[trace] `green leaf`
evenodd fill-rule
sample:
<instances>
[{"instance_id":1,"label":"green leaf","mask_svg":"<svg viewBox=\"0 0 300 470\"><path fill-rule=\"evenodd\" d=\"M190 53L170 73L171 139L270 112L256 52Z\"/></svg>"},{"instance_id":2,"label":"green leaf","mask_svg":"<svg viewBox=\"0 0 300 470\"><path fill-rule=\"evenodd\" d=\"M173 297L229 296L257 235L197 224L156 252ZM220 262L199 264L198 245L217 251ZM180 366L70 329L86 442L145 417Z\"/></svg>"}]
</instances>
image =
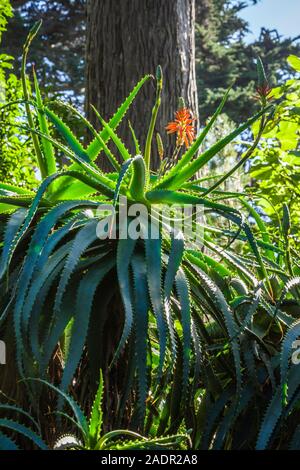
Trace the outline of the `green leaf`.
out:
<instances>
[{"instance_id":1,"label":"green leaf","mask_svg":"<svg viewBox=\"0 0 300 470\"><path fill-rule=\"evenodd\" d=\"M56 392L59 396L63 397L72 410L76 419L78 425L82 432L84 436L88 434L88 429L89 429L87 420L79 405L75 402L71 396L66 394L50 383L42 379L34 378L29 378L25 380L28 381L35 381L45 385L49 388Z\"/></svg>"},{"instance_id":2,"label":"green leaf","mask_svg":"<svg viewBox=\"0 0 300 470\"><path fill-rule=\"evenodd\" d=\"M124 325L121 338L113 359L112 364L117 361L131 333L133 322L133 306L131 286L129 271L131 260L136 244L136 240L130 238L126 239L121 239L118 241L117 254L117 271L120 293L123 301L125 318L124 321Z\"/></svg>"},{"instance_id":3,"label":"green leaf","mask_svg":"<svg viewBox=\"0 0 300 470\"><path fill-rule=\"evenodd\" d=\"M163 84L163 78L161 66L159 65L156 71L156 84L157 82L156 91L156 97L154 106L152 110L151 120L150 123L146 139L144 156L145 160L145 164L147 172L150 170L151 156L151 149L154 130L161 101L161 96Z\"/></svg>"},{"instance_id":4,"label":"green leaf","mask_svg":"<svg viewBox=\"0 0 300 470\"><path fill-rule=\"evenodd\" d=\"M135 147L135 153L136 155L140 155L142 153L141 150L140 145L134 130L132 126L130 121L128 121L129 129L130 129L133 140Z\"/></svg>"},{"instance_id":5,"label":"green leaf","mask_svg":"<svg viewBox=\"0 0 300 470\"><path fill-rule=\"evenodd\" d=\"M48 136L50 136L49 130L46 118L45 119L44 107L37 79L35 71L33 71L34 83L36 96L38 120L40 128L40 131ZM52 144L47 139L41 138L43 148L44 152L44 159L45 163L46 177L56 172L56 164L54 152Z\"/></svg>"},{"instance_id":6,"label":"green leaf","mask_svg":"<svg viewBox=\"0 0 300 470\"><path fill-rule=\"evenodd\" d=\"M15 238L21 227L24 222L26 215L26 209L20 209L15 212L11 216L8 221L5 229L3 241L3 247L0 260L0 279L2 279L7 269L9 263L11 247L11 244Z\"/></svg>"},{"instance_id":7,"label":"green leaf","mask_svg":"<svg viewBox=\"0 0 300 470\"><path fill-rule=\"evenodd\" d=\"M100 378L99 385L97 391L92 408L90 420L89 431L90 448L94 448L101 437L101 433L103 421L103 417L102 406L104 391L104 387L103 374L101 369L100 371Z\"/></svg>"},{"instance_id":8,"label":"green leaf","mask_svg":"<svg viewBox=\"0 0 300 470\"><path fill-rule=\"evenodd\" d=\"M162 283L162 259L161 254L162 246L162 242L161 238L155 239L156 238L151 239L151 226L148 226L148 231L143 227L144 232L146 256L147 272L147 279L150 298L157 325L159 340L159 346L160 352L158 372L158 379L161 376L165 360L167 345L167 329L164 306Z\"/></svg>"},{"instance_id":9,"label":"green leaf","mask_svg":"<svg viewBox=\"0 0 300 470\"><path fill-rule=\"evenodd\" d=\"M134 157L132 162L133 168L133 173L131 181L129 187L129 191L132 197L135 201L144 200L144 190L146 182L146 168L144 158L140 155L136 155L138 156Z\"/></svg>"},{"instance_id":10,"label":"green leaf","mask_svg":"<svg viewBox=\"0 0 300 470\"><path fill-rule=\"evenodd\" d=\"M0 450L2 451L9 450L7 451L12 451L19 450L19 449L15 442L11 439L2 433L0 431Z\"/></svg>"},{"instance_id":11,"label":"green leaf","mask_svg":"<svg viewBox=\"0 0 300 470\"><path fill-rule=\"evenodd\" d=\"M76 235L72 243L72 247L71 248L63 270L57 290L54 307L54 312L59 315L60 306L69 281L81 257L85 251L93 242L97 240L97 235L96 231L98 222L98 220L91 220L84 225L79 231Z\"/></svg>"},{"instance_id":12,"label":"green leaf","mask_svg":"<svg viewBox=\"0 0 300 470\"><path fill-rule=\"evenodd\" d=\"M282 403L282 388L278 386L269 404L267 409L262 423L260 429L256 445L256 450L262 450L267 449L274 432L277 424L279 420L282 415L283 410ZM289 371L287 379L287 383L289 392L288 405L291 400L300 384L299 365L292 365Z\"/></svg>"},{"instance_id":13,"label":"green leaf","mask_svg":"<svg viewBox=\"0 0 300 470\"><path fill-rule=\"evenodd\" d=\"M97 133L97 132L88 120L76 109L69 104L67 103L61 103L67 110L73 112L80 120L90 131L95 138L100 144L105 153L114 169L118 171L120 170L120 166L116 159L104 141L101 136L101 133Z\"/></svg>"},{"instance_id":14,"label":"green leaf","mask_svg":"<svg viewBox=\"0 0 300 470\"><path fill-rule=\"evenodd\" d=\"M240 391L242 379L241 370L241 365L240 350L237 338L237 326L234 319L232 311L225 298L223 294L216 284L198 267L194 266L201 283L205 289L209 294L210 298L213 303L223 316L226 328L228 334L231 339L231 345L235 368L235 377L236 383L237 395L238 397Z\"/></svg>"},{"instance_id":15,"label":"green leaf","mask_svg":"<svg viewBox=\"0 0 300 470\"><path fill-rule=\"evenodd\" d=\"M63 137L70 147L75 154L86 162L90 162L89 156L80 143L71 131L69 127L53 112L48 108L44 106L44 111L49 120L53 123L56 128ZM48 134L43 131L45 134Z\"/></svg>"},{"instance_id":16,"label":"green leaf","mask_svg":"<svg viewBox=\"0 0 300 470\"><path fill-rule=\"evenodd\" d=\"M131 167L134 163L135 162L141 158L143 157L139 156L136 156L138 157L131 158L126 161L122 164L121 170L118 176L118 178L115 190L114 199L114 206L116 206L119 195L120 194L121 186L129 171ZM139 167L138 170L139 172ZM142 185L142 180L141 183Z\"/></svg>"},{"instance_id":17,"label":"green leaf","mask_svg":"<svg viewBox=\"0 0 300 470\"><path fill-rule=\"evenodd\" d=\"M150 77L150 75L145 75L138 83L131 92L127 98L122 104L114 115L110 120L108 124L111 130L115 130L122 120L130 106L134 100L139 91L144 84ZM91 143L87 149L87 152L89 156L90 160L95 160L102 148L98 140L95 138ZM110 137L106 129L102 129L104 130L100 134L101 138L104 142L108 141Z\"/></svg>"},{"instance_id":18,"label":"green leaf","mask_svg":"<svg viewBox=\"0 0 300 470\"><path fill-rule=\"evenodd\" d=\"M263 63L260 57L258 57L257 60L257 71L258 83L258 87L263 87L268 85L268 82Z\"/></svg>"},{"instance_id":19,"label":"green leaf","mask_svg":"<svg viewBox=\"0 0 300 470\"><path fill-rule=\"evenodd\" d=\"M72 379L74 373L82 355L88 330L92 307L93 307L93 300L97 289L106 274L111 270L114 265L114 260L109 258L105 261L105 257L97 264L89 268L89 269L80 282L77 293L74 314L74 322L72 327L70 344L68 356L66 360L60 387L61 391L66 391ZM73 265L73 259L78 256L74 249L75 243L71 249L70 256Z\"/></svg>"},{"instance_id":20,"label":"green leaf","mask_svg":"<svg viewBox=\"0 0 300 470\"><path fill-rule=\"evenodd\" d=\"M170 189L176 189L180 188L183 183L188 180L194 175L206 164L219 152L231 142L239 135L252 125L255 121L265 114L272 107L269 107L262 110L239 127L227 136L212 146L190 163L183 167L166 186ZM173 168L176 169L176 166Z\"/></svg>"},{"instance_id":21,"label":"green leaf","mask_svg":"<svg viewBox=\"0 0 300 470\"><path fill-rule=\"evenodd\" d=\"M28 438L29 439L42 450L47 450L47 446L39 436L31 430L23 425L9 419L2 419L4 418L0 419L0 428L3 427L9 429L18 433Z\"/></svg>"},{"instance_id":22,"label":"green leaf","mask_svg":"<svg viewBox=\"0 0 300 470\"><path fill-rule=\"evenodd\" d=\"M182 395L186 401L190 368L191 352L191 315L190 300L189 285L186 277L181 267L176 274L176 288L178 295L181 308L180 310L183 335L183 340L182 344L183 352L183 362L182 366L183 370L182 383Z\"/></svg>"},{"instance_id":23,"label":"green leaf","mask_svg":"<svg viewBox=\"0 0 300 470\"><path fill-rule=\"evenodd\" d=\"M27 117L29 127L32 129L31 134L39 168L41 172L42 178L47 177L46 164L42 153L37 135L33 132L35 128L33 115L29 104L30 98L30 92L26 75L26 65L27 57L31 43L37 34L42 24L42 19L34 24L28 35L25 43L23 49L22 63L21 70L21 76L23 92L25 102L25 106Z\"/></svg>"},{"instance_id":24,"label":"green leaf","mask_svg":"<svg viewBox=\"0 0 300 470\"><path fill-rule=\"evenodd\" d=\"M172 358L174 364L175 364L177 352L176 341L174 327L174 323L173 319L171 315L170 305L170 301L172 289L175 281L176 275L180 267L183 258L184 250L184 238L182 232L171 230L171 246L168 258L168 262L164 279L164 290L165 306L167 322L169 330L170 340L171 338Z\"/></svg>"},{"instance_id":25,"label":"green leaf","mask_svg":"<svg viewBox=\"0 0 300 470\"><path fill-rule=\"evenodd\" d=\"M131 156L129 152L121 140L114 131L109 125L101 116L92 104L92 109L93 109L100 122L118 149L121 156L124 161L128 160L132 157Z\"/></svg>"},{"instance_id":26,"label":"green leaf","mask_svg":"<svg viewBox=\"0 0 300 470\"><path fill-rule=\"evenodd\" d=\"M45 244L49 233L53 228L60 217L68 211L80 207L95 207L99 204L83 201L72 201L63 203L55 207L50 211L46 215L39 223L32 237L28 251L24 261L24 263L18 279L14 310L14 325L16 338L17 354L17 362L19 370L22 376L23 338L21 331L21 324L23 320L22 313L24 307L24 303L27 293L27 291L32 279L33 272L41 251Z\"/></svg>"},{"instance_id":27,"label":"green leaf","mask_svg":"<svg viewBox=\"0 0 300 470\"><path fill-rule=\"evenodd\" d=\"M138 395L138 411L141 424L143 425L146 408L146 402L148 390L147 383L147 346L148 324L149 296L147 286L147 275L145 258L140 254L134 254L131 263L133 272L134 290L134 310L135 332L135 352L137 367L137 377L139 394Z\"/></svg>"},{"instance_id":28,"label":"green leaf","mask_svg":"<svg viewBox=\"0 0 300 470\"><path fill-rule=\"evenodd\" d=\"M287 60L289 64L292 68L298 72L300 72L300 58L295 55L291 55L289 56L288 56Z\"/></svg>"},{"instance_id":29,"label":"green leaf","mask_svg":"<svg viewBox=\"0 0 300 470\"><path fill-rule=\"evenodd\" d=\"M25 189L12 185L1 182L0 183L0 190L2 193L2 190L4 195L5 193L3 192L11 193L13 193L21 195L27 195L31 194L34 195L34 193L33 192L28 190L29 189Z\"/></svg>"}]
</instances>

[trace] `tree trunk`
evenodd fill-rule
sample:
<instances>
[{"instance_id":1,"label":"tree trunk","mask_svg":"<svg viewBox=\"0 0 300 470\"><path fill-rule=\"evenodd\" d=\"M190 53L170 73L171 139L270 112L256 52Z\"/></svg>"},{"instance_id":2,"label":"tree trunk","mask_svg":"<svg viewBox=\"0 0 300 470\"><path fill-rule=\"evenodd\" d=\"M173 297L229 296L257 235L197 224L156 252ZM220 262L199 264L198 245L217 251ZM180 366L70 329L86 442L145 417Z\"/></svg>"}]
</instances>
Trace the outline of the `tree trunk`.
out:
<instances>
[{"instance_id":1,"label":"tree trunk","mask_svg":"<svg viewBox=\"0 0 300 470\"><path fill-rule=\"evenodd\" d=\"M165 126L173 117L178 105L178 97L183 97L187 106L191 109L196 118L198 109L195 70L195 52L194 33L195 5L193 0L87 0L86 93L86 109L88 118L97 127L97 119L91 109L90 104L94 105L105 119L109 119L142 76L149 73L155 75L157 64L162 66L164 78L164 87L162 101L157 123L156 130L161 133L166 151L170 151L175 139L174 136L166 136ZM143 150L155 95L155 87L153 82L148 82L138 96L127 117L117 131L129 148L133 149L131 137L128 127L128 119L130 120ZM152 168L156 168L160 162L153 144ZM101 159L101 167L107 171L111 171L110 164Z\"/></svg>"}]
</instances>

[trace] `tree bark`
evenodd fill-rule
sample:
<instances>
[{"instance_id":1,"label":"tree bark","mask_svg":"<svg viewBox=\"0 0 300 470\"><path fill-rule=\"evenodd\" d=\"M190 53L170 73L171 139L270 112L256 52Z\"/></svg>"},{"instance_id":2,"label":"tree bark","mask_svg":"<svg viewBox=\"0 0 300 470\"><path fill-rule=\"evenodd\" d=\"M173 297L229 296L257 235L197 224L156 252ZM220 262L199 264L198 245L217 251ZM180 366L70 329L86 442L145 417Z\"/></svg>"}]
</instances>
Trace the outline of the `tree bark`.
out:
<instances>
[{"instance_id":1,"label":"tree bark","mask_svg":"<svg viewBox=\"0 0 300 470\"><path fill-rule=\"evenodd\" d=\"M94 105L105 118L109 119L142 76L149 73L155 75L157 64L162 66L164 78L164 87L161 106L155 131L160 132L164 142L166 151L170 151L175 139L174 136L166 136L165 126L172 119L178 105L178 97L183 97L187 106L191 109L196 118L198 108L195 69L195 44L194 40L195 0L87 0L86 85L86 109L88 118L97 127L97 119L91 109L90 104ZM155 95L154 82L148 82L139 94L126 119L117 131L129 148L133 148L127 120L130 119L143 150ZM156 168L160 162L153 144L152 168ZM104 170L111 171L110 165L101 158L101 165Z\"/></svg>"}]
</instances>

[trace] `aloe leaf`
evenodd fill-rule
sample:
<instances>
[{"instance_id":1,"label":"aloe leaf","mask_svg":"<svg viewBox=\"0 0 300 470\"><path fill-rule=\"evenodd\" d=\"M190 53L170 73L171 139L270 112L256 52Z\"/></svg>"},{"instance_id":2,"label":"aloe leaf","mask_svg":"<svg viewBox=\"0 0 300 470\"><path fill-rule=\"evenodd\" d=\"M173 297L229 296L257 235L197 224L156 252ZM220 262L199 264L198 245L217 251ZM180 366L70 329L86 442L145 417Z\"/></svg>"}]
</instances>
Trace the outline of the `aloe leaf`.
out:
<instances>
[{"instance_id":1,"label":"aloe leaf","mask_svg":"<svg viewBox=\"0 0 300 470\"><path fill-rule=\"evenodd\" d=\"M71 338L68 355L66 359L60 389L65 392L72 379L74 373L82 355L87 334L94 296L97 288L106 274L111 270L114 265L114 260L110 259L107 260L103 259L98 266L98 264L89 268L89 269L80 282L77 293L74 314L74 321L71 333ZM71 254L75 252L71 248Z\"/></svg>"},{"instance_id":2,"label":"aloe leaf","mask_svg":"<svg viewBox=\"0 0 300 470\"><path fill-rule=\"evenodd\" d=\"M67 259L64 268L58 287L55 299L54 310L58 315L59 313L61 303L69 281L81 257L86 249L97 239L97 235L96 231L98 222L98 220L91 220L84 225L79 231L76 235L74 239Z\"/></svg>"},{"instance_id":3,"label":"aloe leaf","mask_svg":"<svg viewBox=\"0 0 300 470\"><path fill-rule=\"evenodd\" d=\"M117 182L114 195L114 201L113 199L114 205L115 206L116 206L119 196L121 188L121 186L129 171L131 166L133 163L133 158L128 159L130 160L125 161L122 165L120 173L119 173Z\"/></svg>"},{"instance_id":4,"label":"aloe leaf","mask_svg":"<svg viewBox=\"0 0 300 470\"><path fill-rule=\"evenodd\" d=\"M166 315L169 331L171 343L172 355L173 360L175 364L177 354L177 350L173 319L171 315L170 302L171 294L175 279L183 258L184 250L184 238L182 233L173 231L171 233L171 244L166 271L164 279L164 291L165 305Z\"/></svg>"},{"instance_id":5,"label":"aloe leaf","mask_svg":"<svg viewBox=\"0 0 300 470\"><path fill-rule=\"evenodd\" d=\"M132 197L136 201L144 199L144 190L146 182L146 168L144 158L140 155L136 155L138 156L134 157L132 162L133 168L133 173L131 181L129 187L129 191Z\"/></svg>"},{"instance_id":6,"label":"aloe leaf","mask_svg":"<svg viewBox=\"0 0 300 470\"><path fill-rule=\"evenodd\" d=\"M10 438L5 435L1 432L0 433L0 450L3 451L14 451L19 450L19 448L15 442Z\"/></svg>"},{"instance_id":7,"label":"aloe leaf","mask_svg":"<svg viewBox=\"0 0 300 470\"><path fill-rule=\"evenodd\" d=\"M41 250L46 242L49 233L53 228L60 217L68 211L81 207L97 207L98 204L85 201L70 201L59 205L52 209L39 223L32 237L26 257L17 284L17 290L14 308L14 325L16 338L17 354L17 363L19 370L22 376L23 364L22 359L24 346L23 341L23 337L21 332L22 316L22 312L24 307L24 303L29 285L31 281L33 272Z\"/></svg>"},{"instance_id":8,"label":"aloe leaf","mask_svg":"<svg viewBox=\"0 0 300 470\"><path fill-rule=\"evenodd\" d=\"M160 378L162 373L166 355L168 334L167 326L164 307L162 279L162 261L161 256L162 246L162 242L161 238L151 239L151 234L149 231L152 227L148 227L148 233L144 226L143 228L144 232L147 271L147 279L150 298L157 325L159 341L159 347L160 351L158 371L158 379Z\"/></svg>"},{"instance_id":9,"label":"aloe leaf","mask_svg":"<svg viewBox=\"0 0 300 470\"><path fill-rule=\"evenodd\" d=\"M33 201L33 199L32 195L19 195L17 196L0 196L0 204L1 204L3 208L0 212L5 212L7 207L12 212L18 208L26 208L30 207ZM43 206L45 205L45 201L46 200L42 199L40 205Z\"/></svg>"},{"instance_id":10,"label":"aloe leaf","mask_svg":"<svg viewBox=\"0 0 300 470\"><path fill-rule=\"evenodd\" d=\"M163 84L163 78L161 66L159 65L156 72L156 80L157 84L156 89L156 97L154 106L152 110L151 120L150 123L146 139L145 150L144 154L145 160L145 165L148 172L150 170L151 156L151 148L154 130L161 101L161 96Z\"/></svg>"},{"instance_id":11,"label":"aloe leaf","mask_svg":"<svg viewBox=\"0 0 300 470\"><path fill-rule=\"evenodd\" d=\"M30 100L30 90L28 86L27 78L26 73L26 65L27 57L31 43L37 34L42 24L41 20L34 24L28 35L25 43L23 49L22 61L21 72L21 78L26 111L28 123L31 129L35 129L34 120L30 106L29 102ZM31 134L39 168L41 172L42 178L47 177L47 173L44 158L42 153L37 135L32 131Z\"/></svg>"},{"instance_id":12,"label":"aloe leaf","mask_svg":"<svg viewBox=\"0 0 300 470\"><path fill-rule=\"evenodd\" d=\"M266 225L253 206L247 202L244 198L240 198L241 203L244 205L255 220L260 231L262 238L264 242L270 245L272 245ZM266 250L266 254L268 258L275 261L274 251Z\"/></svg>"},{"instance_id":13,"label":"aloe leaf","mask_svg":"<svg viewBox=\"0 0 300 470\"><path fill-rule=\"evenodd\" d=\"M36 421L30 414L19 407L12 405L8 405L4 404L6 405L0 405L0 410L13 411L27 417L30 421L34 424L38 431L40 431L40 428L37 422Z\"/></svg>"},{"instance_id":14,"label":"aloe leaf","mask_svg":"<svg viewBox=\"0 0 300 470\"><path fill-rule=\"evenodd\" d=\"M81 144L74 135L66 124L52 111L48 108L44 106L44 111L49 120L52 122L59 132L63 137L70 147L75 154L86 162L90 162L88 155ZM46 134L48 133L43 132Z\"/></svg>"},{"instance_id":15,"label":"aloe leaf","mask_svg":"<svg viewBox=\"0 0 300 470\"><path fill-rule=\"evenodd\" d=\"M133 101L141 88L144 84L150 77L150 75L145 75L138 83L131 92L108 123L110 129L115 130L122 120ZM94 160L98 155L102 148L99 141L95 138L88 147L87 150L90 160ZM108 141L110 137L106 129L103 129L100 134L101 138L104 142Z\"/></svg>"},{"instance_id":16,"label":"aloe leaf","mask_svg":"<svg viewBox=\"0 0 300 470\"><path fill-rule=\"evenodd\" d=\"M85 416L80 407L71 396L63 392L59 389L50 383L42 379L34 378L29 378L25 380L28 381L35 381L45 385L49 388L56 392L59 396L63 397L72 410L79 426L83 434L83 435L87 435L88 431L88 424Z\"/></svg>"},{"instance_id":17,"label":"aloe leaf","mask_svg":"<svg viewBox=\"0 0 300 470\"><path fill-rule=\"evenodd\" d=\"M102 184L104 191L109 191L114 188L113 182L107 177L102 173L99 170L94 164L89 163L79 156L74 153L64 146L50 137L34 129L29 128L30 131L50 141L53 145L59 149L69 158L73 161L77 163L79 167L83 169L85 173L97 180L98 180L99 184ZM17 127L24 128L28 130L28 128L21 125ZM68 174L65 172L62 173L66 176ZM73 168L73 165L69 167L69 168ZM81 193L82 197L85 193ZM74 171L70 169L70 171ZM91 192L90 190L87 192Z\"/></svg>"},{"instance_id":18,"label":"aloe leaf","mask_svg":"<svg viewBox=\"0 0 300 470\"><path fill-rule=\"evenodd\" d=\"M121 156L124 161L128 160L132 157L131 156L129 152L121 140L118 136L105 120L101 117L100 113L97 111L93 105L91 105L93 110L98 118L101 124L108 134L118 149Z\"/></svg>"},{"instance_id":19,"label":"aloe leaf","mask_svg":"<svg viewBox=\"0 0 300 470\"><path fill-rule=\"evenodd\" d=\"M191 313L190 300L189 285L186 277L181 267L176 274L176 288L178 295L181 308L180 310L183 335L182 346L183 351L182 368L183 369L182 376L182 393L185 400L186 400L186 395L188 384L190 368L191 352Z\"/></svg>"},{"instance_id":20,"label":"aloe leaf","mask_svg":"<svg viewBox=\"0 0 300 470\"><path fill-rule=\"evenodd\" d=\"M39 436L31 430L23 425L12 420L0 418L0 428L3 427L9 429L18 433L28 438L29 439L42 450L47 450L47 446Z\"/></svg>"},{"instance_id":21,"label":"aloe leaf","mask_svg":"<svg viewBox=\"0 0 300 470\"><path fill-rule=\"evenodd\" d=\"M146 193L146 198L150 203L155 204L174 204L185 205L183 204L197 205L197 204L227 213L234 213L238 214L237 210L229 206L222 204L216 203L208 199L198 197L187 193L183 193L167 190L158 190L154 189Z\"/></svg>"},{"instance_id":22,"label":"aloe leaf","mask_svg":"<svg viewBox=\"0 0 300 470\"><path fill-rule=\"evenodd\" d=\"M49 136L50 136L47 120L46 120L44 111L44 107L42 99L38 82L35 71L33 70L34 83L36 96L37 108L38 119L41 132ZM47 176L48 176L56 172L56 164L54 152L51 142L47 140L42 138L42 145L44 152L44 156L45 166Z\"/></svg>"},{"instance_id":23,"label":"aloe leaf","mask_svg":"<svg viewBox=\"0 0 300 470\"><path fill-rule=\"evenodd\" d=\"M276 426L283 412L282 399L282 392L281 387L277 387L277 388L268 406L260 428L257 440L256 446L256 450L262 450L267 449L270 442L274 433ZM287 378L287 384L289 392L288 403L291 401L300 383L299 366L297 365L292 365L289 371Z\"/></svg>"},{"instance_id":24,"label":"aloe leaf","mask_svg":"<svg viewBox=\"0 0 300 470\"><path fill-rule=\"evenodd\" d=\"M97 132L91 124L77 109L73 108L70 104L64 103L62 103L64 107L68 110L71 110L83 123L90 131L96 140L98 141L105 153L114 169L118 171L120 170L120 166L118 162L104 141L101 136L101 132L97 134Z\"/></svg>"},{"instance_id":25,"label":"aloe leaf","mask_svg":"<svg viewBox=\"0 0 300 470\"><path fill-rule=\"evenodd\" d=\"M0 190L1 192L4 191L8 193L23 195L35 194L33 192L27 189L26 189L9 184L1 182L0 183Z\"/></svg>"},{"instance_id":26,"label":"aloe leaf","mask_svg":"<svg viewBox=\"0 0 300 470\"><path fill-rule=\"evenodd\" d=\"M20 209L13 213L8 221L5 229L3 241L3 246L1 254L0 263L0 279L2 279L6 271L9 262L10 256L10 250L11 244L15 238L20 228L24 222L26 215L26 209Z\"/></svg>"},{"instance_id":27,"label":"aloe leaf","mask_svg":"<svg viewBox=\"0 0 300 470\"><path fill-rule=\"evenodd\" d=\"M137 137L135 132L130 121L128 121L129 128L132 136L135 148L135 153L136 155L140 155L142 152L141 153L141 148Z\"/></svg>"},{"instance_id":28,"label":"aloe leaf","mask_svg":"<svg viewBox=\"0 0 300 470\"><path fill-rule=\"evenodd\" d=\"M124 307L124 315L125 313L124 325L122 335L113 358L112 364L116 362L126 343L132 330L133 322L133 304L129 271L131 260L136 244L136 240L130 238L126 239L121 239L118 241L117 256L117 272L120 291Z\"/></svg>"},{"instance_id":29,"label":"aloe leaf","mask_svg":"<svg viewBox=\"0 0 300 470\"><path fill-rule=\"evenodd\" d=\"M104 387L103 374L101 369L100 372L100 377L99 384L95 398L93 404L90 418L89 431L89 439L91 448L94 448L99 440L100 439L103 421L103 415L102 406L104 391Z\"/></svg>"},{"instance_id":30,"label":"aloe leaf","mask_svg":"<svg viewBox=\"0 0 300 470\"><path fill-rule=\"evenodd\" d=\"M241 365L240 350L238 341L237 336L237 326L233 316L232 311L225 298L223 294L216 284L198 267L194 266L200 281L209 294L211 299L214 304L221 313L224 319L225 324L228 334L231 339L231 345L235 368L236 384L237 396L239 395L241 388L242 379L241 370Z\"/></svg>"},{"instance_id":31,"label":"aloe leaf","mask_svg":"<svg viewBox=\"0 0 300 470\"><path fill-rule=\"evenodd\" d=\"M147 345L149 299L147 285L147 276L145 258L140 254L134 254L131 262L133 271L134 289L134 307L135 329L135 351L137 366L137 377L139 394L138 397L138 407L140 422L143 423L146 409L146 403L148 387L147 386Z\"/></svg>"},{"instance_id":32,"label":"aloe leaf","mask_svg":"<svg viewBox=\"0 0 300 470\"><path fill-rule=\"evenodd\" d=\"M46 303L50 290L59 278L63 269L64 263L70 249L71 242L67 242L52 255L41 275L36 279L36 272L34 275L32 284L25 300L22 315L22 325L24 332L24 339L28 338L30 349L26 346L26 341L24 341L26 349L30 358L31 358L33 353L34 358L37 362L41 378L44 374L45 370L45 353L44 355L45 346L44 342L47 337L47 347L51 345L52 336L47 332L48 328L42 329L40 320L45 314L45 312L48 307ZM68 317L68 313L73 313L73 309L66 312L66 298L60 313L63 322L66 318L70 319L71 315ZM49 319L53 312L51 310L48 314ZM31 360L29 366L33 363ZM61 330L61 337L63 332Z\"/></svg>"}]
</instances>

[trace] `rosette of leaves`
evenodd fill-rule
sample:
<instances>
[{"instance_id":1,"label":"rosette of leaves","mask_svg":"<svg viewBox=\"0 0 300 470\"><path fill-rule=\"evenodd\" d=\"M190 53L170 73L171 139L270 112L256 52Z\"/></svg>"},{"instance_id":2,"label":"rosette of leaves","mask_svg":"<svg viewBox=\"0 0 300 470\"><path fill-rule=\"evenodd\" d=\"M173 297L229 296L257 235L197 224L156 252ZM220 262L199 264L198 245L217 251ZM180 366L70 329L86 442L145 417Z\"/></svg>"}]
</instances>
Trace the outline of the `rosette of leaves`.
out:
<instances>
[{"instance_id":1,"label":"rosette of leaves","mask_svg":"<svg viewBox=\"0 0 300 470\"><path fill-rule=\"evenodd\" d=\"M223 412L232 401L231 413L235 417L248 380L247 360L242 353L243 334L255 345L265 342L257 332L262 328L273 334L273 318L276 312L275 329L290 326L283 311L274 305L289 276L278 262L282 250L272 244L263 221L242 194L219 191L218 187L246 161L257 144L257 139L238 164L209 187L204 188L194 177L222 149L259 119L263 131L269 107L264 107L253 117L201 153L201 145L224 107L228 92L207 125L175 165L162 175L150 172L150 160L155 148L152 141L162 90L161 68L157 74L157 94L147 134L145 149L141 150L135 133L136 155L131 155L117 133L117 128L141 88L151 77L146 75L135 87L110 120L106 122L95 109L102 128L97 132L86 119L73 109L94 137L89 145L83 146L59 116L43 103L37 81L34 76L35 97L31 96L26 84L25 65L29 44L39 28L35 25L24 48L23 71L24 101L28 122L26 128L32 139L42 179L37 191L22 193L11 185L0 184L2 209L13 211L5 223L0 263L1 295L0 328L8 334L13 327L17 369L20 377L33 376L48 380L60 357L56 380L60 380L60 392L65 393L71 384L80 391L95 387L99 369L110 370L115 379L115 393L108 394L105 410L113 424L125 421L156 435L176 432L184 420L187 426L195 429L195 443L199 445L203 430L194 423L202 420L202 406L209 410L209 399L215 401L225 394L219 405ZM202 205L212 221L209 226L193 220L193 228L202 232L201 249L170 223L160 226L157 238L147 237L156 223L146 218L140 228L144 236L139 239L102 238L96 230L100 220L99 209L114 205L117 217L121 208L119 195L127 198L129 208L137 203L156 213L162 205L182 207L187 204ZM56 151L71 160L67 170L56 171ZM108 158L113 172L105 174L94 164L96 158ZM32 381L27 391L33 405L40 395L40 387ZM61 140L52 138L49 123L61 134ZM215 228L213 219L224 219L224 228ZM246 216L250 214L256 224L255 235ZM240 209L229 204L230 199L239 200ZM241 254L240 246L247 247L247 257ZM86 391L85 401L87 406L92 396ZM108 146L109 142L114 144L117 157ZM253 365L248 374L256 373ZM269 278L277 275L276 282Z\"/></svg>"}]
</instances>

